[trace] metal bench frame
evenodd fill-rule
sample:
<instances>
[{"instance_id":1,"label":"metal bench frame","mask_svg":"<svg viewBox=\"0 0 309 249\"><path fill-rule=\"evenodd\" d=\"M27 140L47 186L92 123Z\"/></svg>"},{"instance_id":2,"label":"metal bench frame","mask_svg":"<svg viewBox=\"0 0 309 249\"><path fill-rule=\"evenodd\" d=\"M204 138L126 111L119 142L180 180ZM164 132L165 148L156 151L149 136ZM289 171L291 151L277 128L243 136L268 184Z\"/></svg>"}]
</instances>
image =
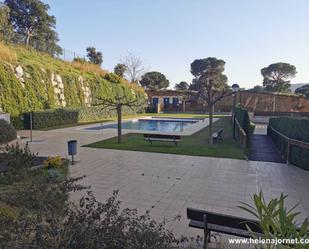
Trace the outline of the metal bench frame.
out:
<instances>
[{"instance_id":1,"label":"metal bench frame","mask_svg":"<svg viewBox=\"0 0 309 249\"><path fill-rule=\"evenodd\" d=\"M224 131L222 127L221 129L220 129L214 133L212 134L212 138L215 140L223 140L223 131Z\"/></svg>"},{"instance_id":2,"label":"metal bench frame","mask_svg":"<svg viewBox=\"0 0 309 249\"><path fill-rule=\"evenodd\" d=\"M211 232L215 232L237 236L247 238L252 238L252 234L248 231L247 226L250 227L251 231L254 232L257 237L262 237L263 233L259 225L258 221L247 219L240 217L233 216L220 214L203 210L200 210L191 208L187 208L187 218L190 219L189 226L192 227L204 230L204 249L206 249L207 245L211 238Z\"/></svg>"},{"instance_id":3,"label":"metal bench frame","mask_svg":"<svg viewBox=\"0 0 309 249\"><path fill-rule=\"evenodd\" d=\"M181 141L181 136L177 135L173 135L155 134L144 134L144 140L150 142L152 145L152 142L156 141L163 142L171 142L175 144L176 146L179 144L177 143Z\"/></svg>"}]
</instances>

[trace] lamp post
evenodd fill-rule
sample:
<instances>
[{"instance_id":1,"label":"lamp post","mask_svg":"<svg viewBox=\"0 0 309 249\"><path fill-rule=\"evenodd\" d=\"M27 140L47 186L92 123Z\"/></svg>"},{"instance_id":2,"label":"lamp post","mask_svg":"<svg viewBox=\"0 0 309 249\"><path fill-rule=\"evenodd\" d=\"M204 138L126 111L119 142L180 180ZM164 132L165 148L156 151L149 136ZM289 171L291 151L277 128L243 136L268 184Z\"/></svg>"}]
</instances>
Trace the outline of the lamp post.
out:
<instances>
[{"instance_id":1,"label":"lamp post","mask_svg":"<svg viewBox=\"0 0 309 249\"><path fill-rule=\"evenodd\" d=\"M236 99L237 93L239 90L239 85L237 84L233 84L232 87L233 104L233 111L232 115L233 119L233 139L237 138L236 137L235 134L236 126L235 128L236 124L236 114L235 116L236 112Z\"/></svg>"}]
</instances>

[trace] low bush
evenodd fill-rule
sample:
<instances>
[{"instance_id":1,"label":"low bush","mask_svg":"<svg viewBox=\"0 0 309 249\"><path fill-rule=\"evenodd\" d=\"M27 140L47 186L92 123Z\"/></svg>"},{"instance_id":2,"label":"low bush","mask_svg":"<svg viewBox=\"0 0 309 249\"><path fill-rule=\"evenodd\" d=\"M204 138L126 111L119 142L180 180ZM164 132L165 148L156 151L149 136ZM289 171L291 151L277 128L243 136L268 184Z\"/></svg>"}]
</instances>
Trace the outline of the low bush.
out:
<instances>
[{"instance_id":1,"label":"low bush","mask_svg":"<svg viewBox=\"0 0 309 249\"><path fill-rule=\"evenodd\" d=\"M31 152L31 151L28 145L27 145L23 147L16 143L17 144L7 145L3 148L0 151L0 162L4 162L7 166L9 171L14 171L19 170L25 168L29 168L34 165L33 164L34 160L37 155L37 154Z\"/></svg>"},{"instance_id":2,"label":"low bush","mask_svg":"<svg viewBox=\"0 0 309 249\"><path fill-rule=\"evenodd\" d=\"M44 167L50 169L59 168L63 168L64 166L64 162L62 158L60 157L62 156L58 156L54 157L48 157L44 162Z\"/></svg>"},{"instance_id":3,"label":"low bush","mask_svg":"<svg viewBox=\"0 0 309 249\"><path fill-rule=\"evenodd\" d=\"M52 249L56 248L93 249L109 249L116 248L137 249L174 249L187 248L188 243L200 244L200 237L190 240L184 237L177 239L167 228L167 221L157 222L150 218L149 212L139 215L136 209L122 209L117 197L118 191L114 192L112 196L104 202L99 202L91 191L86 191L86 195L78 201L73 203L68 200L70 192L89 189L77 183L84 177L75 178L59 177L55 170L48 170L49 174L44 174L47 169L40 168L32 170L16 171L15 178L19 181L10 181L6 187L6 191L0 191L0 248L5 249L36 248ZM16 168L22 168L21 164L16 166ZM32 163L30 157L28 163Z\"/></svg>"},{"instance_id":4,"label":"low bush","mask_svg":"<svg viewBox=\"0 0 309 249\"><path fill-rule=\"evenodd\" d=\"M7 143L15 139L16 139L17 136L15 128L14 129L13 125L9 124L7 121L0 119L0 144L5 143Z\"/></svg>"},{"instance_id":5,"label":"low bush","mask_svg":"<svg viewBox=\"0 0 309 249\"><path fill-rule=\"evenodd\" d=\"M251 136L252 135L254 130L251 124L248 111L247 110L242 108L243 107L236 107L235 114L236 118L238 121L240 125L247 135L247 147L249 147L250 146Z\"/></svg>"},{"instance_id":6,"label":"low bush","mask_svg":"<svg viewBox=\"0 0 309 249\"><path fill-rule=\"evenodd\" d=\"M259 226L263 233L264 234L263 239L269 240L269 241L289 239L298 240L304 239L304 241L309 240L309 236L308 231L309 228L308 223L308 218L306 218L301 224L298 217L300 213L295 211L297 204L293 207L288 209L286 203L287 196L281 194L279 198L275 198L270 200L269 202L265 200L262 190L259 194L254 194L252 198L253 200L253 205L244 203L239 207L245 211L249 214L254 216L255 219L259 222ZM300 249L309 249L309 244L300 244L290 245L286 243L278 244L279 245L262 244L254 248L261 249L280 249L278 248L287 249L291 248ZM254 239L258 239L260 236L251 231L248 226L248 230L251 234Z\"/></svg>"},{"instance_id":7,"label":"low bush","mask_svg":"<svg viewBox=\"0 0 309 249\"><path fill-rule=\"evenodd\" d=\"M302 118L281 117L277 118L271 118L269 121L269 127L274 129L286 136L293 139L309 143L309 119ZM309 149L303 149L299 147L295 146L291 146L290 151L290 156L289 161L295 165L300 167L306 170L309 170ZM277 146L281 152L285 155L287 155L287 141L275 132L272 129L268 128L268 135L270 135Z\"/></svg>"},{"instance_id":8,"label":"low bush","mask_svg":"<svg viewBox=\"0 0 309 249\"><path fill-rule=\"evenodd\" d=\"M116 111L112 108L103 108L99 106L93 106L95 107L74 108L76 109L70 108L65 108L48 110L38 111L33 113L33 129L38 129L56 126L70 124L74 124L87 122L98 121L113 118L117 115ZM132 110L124 107L123 110L123 115L130 115L143 112L143 110L141 109ZM23 115L24 117L24 127L28 129L30 128L30 117L29 113Z\"/></svg>"}]
</instances>

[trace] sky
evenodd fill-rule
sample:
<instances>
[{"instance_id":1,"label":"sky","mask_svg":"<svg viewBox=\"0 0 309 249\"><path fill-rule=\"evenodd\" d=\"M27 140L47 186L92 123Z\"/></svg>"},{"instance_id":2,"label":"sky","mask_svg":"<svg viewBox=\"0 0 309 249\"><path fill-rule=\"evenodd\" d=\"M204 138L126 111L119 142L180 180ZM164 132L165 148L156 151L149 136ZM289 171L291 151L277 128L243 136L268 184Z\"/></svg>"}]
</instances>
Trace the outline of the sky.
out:
<instances>
[{"instance_id":1,"label":"sky","mask_svg":"<svg viewBox=\"0 0 309 249\"><path fill-rule=\"evenodd\" d=\"M309 83L309 0L162 0L43 0L50 5L50 13L56 17L57 21L56 29L59 35L60 45L68 50L84 55L86 47L93 46L103 53L104 59L102 67L111 71L121 58L129 52L134 54L142 59L145 68L149 71L158 71L164 74L170 82L170 88L181 81L191 82L193 77L190 72L190 65L194 60L209 57L216 57L225 61L225 73L229 80L229 84L238 83L241 87L249 88L262 83L260 69L272 63L285 62L295 65L298 73L291 83Z\"/></svg>"}]
</instances>

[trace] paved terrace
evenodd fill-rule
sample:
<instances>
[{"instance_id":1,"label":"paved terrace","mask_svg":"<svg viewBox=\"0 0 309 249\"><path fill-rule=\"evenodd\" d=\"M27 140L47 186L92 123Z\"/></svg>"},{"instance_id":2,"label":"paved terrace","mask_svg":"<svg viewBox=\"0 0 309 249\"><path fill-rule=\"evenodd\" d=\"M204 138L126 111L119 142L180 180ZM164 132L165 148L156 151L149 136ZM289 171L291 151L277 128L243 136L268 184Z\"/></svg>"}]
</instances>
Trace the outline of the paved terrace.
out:
<instances>
[{"instance_id":1,"label":"paved terrace","mask_svg":"<svg viewBox=\"0 0 309 249\"><path fill-rule=\"evenodd\" d=\"M267 198L279 196L281 192L289 194L288 203L289 207L300 202L299 209L304 217L309 215L309 173L290 165L240 160L199 157L152 153L96 149L80 147L78 153L80 162L72 167L70 171L72 176L88 175L84 183L91 186L99 200L103 201L112 194L112 190L120 190L119 197L124 207L135 208L142 212L149 209L151 215L155 220L164 217L171 218L178 214L182 216L181 221L172 223L170 227L176 234L184 234L188 236L199 233L196 229L188 228L188 221L186 217L186 207L193 207L226 214L245 216L245 214L237 207L239 201L250 202L250 195L257 192L262 188ZM116 130L107 130L95 132L78 131L75 127L50 131L34 131L34 142L30 144L31 149L38 152L42 155L59 155L66 156L67 147L66 142L70 139L77 139L79 144L82 145L115 136Z\"/></svg>"}]
</instances>

